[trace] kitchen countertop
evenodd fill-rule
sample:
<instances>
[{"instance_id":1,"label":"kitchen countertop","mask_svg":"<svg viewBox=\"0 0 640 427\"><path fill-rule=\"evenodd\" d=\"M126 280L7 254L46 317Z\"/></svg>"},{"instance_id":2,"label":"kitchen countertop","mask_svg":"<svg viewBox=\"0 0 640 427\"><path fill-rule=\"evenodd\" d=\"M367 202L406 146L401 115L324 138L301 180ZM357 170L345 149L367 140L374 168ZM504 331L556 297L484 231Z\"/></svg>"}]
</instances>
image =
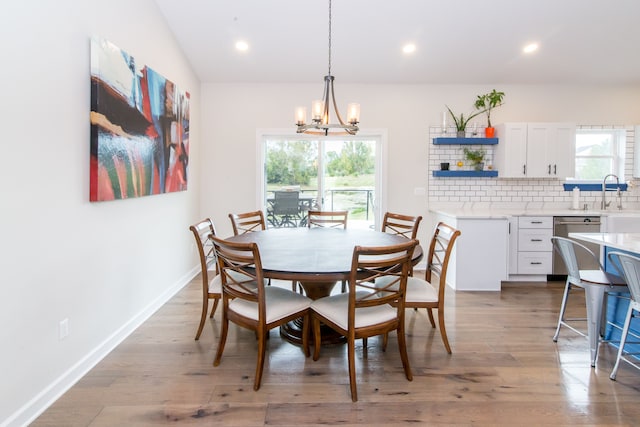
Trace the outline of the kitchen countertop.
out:
<instances>
[{"instance_id":1,"label":"kitchen countertop","mask_svg":"<svg viewBox=\"0 0 640 427\"><path fill-rule=\"evenodd\" d=\"M577 240L581 240L617 249L636 253L640 253L640 233L569 233L569 237Z\"/></svg>"},{"instance_id":2,"label":"kitchen countertop","mask_svg":"<svg viewBox=\"0 0 640 427\"><path fill-rule=\"evenodd\" d=\"M436 214L446 215L460 219L505 219L514 216L598 216L602 217L607 216L635 216L640 217L640 210L636 209L625 209L621 210L611 209L605 211L592 209L584 210L575 210L560 206L545 206L540 204L529 206L525 205L519 206L511 206L504 204L483 204L475 203L473 204L454 204L434 205L429 208L429 211Z\"/></svg>"}]
</instances>

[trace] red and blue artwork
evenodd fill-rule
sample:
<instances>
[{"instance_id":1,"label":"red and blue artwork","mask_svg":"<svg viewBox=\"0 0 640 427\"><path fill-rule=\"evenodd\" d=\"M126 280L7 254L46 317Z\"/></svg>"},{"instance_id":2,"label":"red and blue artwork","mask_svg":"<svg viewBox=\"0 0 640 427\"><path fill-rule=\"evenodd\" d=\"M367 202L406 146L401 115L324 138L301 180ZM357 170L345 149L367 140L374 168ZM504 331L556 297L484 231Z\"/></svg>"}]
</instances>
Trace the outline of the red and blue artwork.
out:
<instances>
[{"instance_id":1,"label":"red and blue artwork","mask_svg":"<svg viewBox=\"0 0 640 427\"><path fill-rule=\"evenodd\" d=\"M190 96L188 92L179 90L178 86L147 66L137 64L132 56L105 40L91 39L91 102L90 201L102 201L131 198L186 190L188 181Z\"/></svg>"}]
</instances>

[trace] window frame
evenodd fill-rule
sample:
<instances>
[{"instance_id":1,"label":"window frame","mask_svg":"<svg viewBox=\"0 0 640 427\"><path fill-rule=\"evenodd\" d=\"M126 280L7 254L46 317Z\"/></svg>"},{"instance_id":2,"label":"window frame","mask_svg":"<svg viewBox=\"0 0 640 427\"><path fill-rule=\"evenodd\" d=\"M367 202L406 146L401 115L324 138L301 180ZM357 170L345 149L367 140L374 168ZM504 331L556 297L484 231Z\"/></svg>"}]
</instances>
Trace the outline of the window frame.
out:
<instances>
[{"instance_id":1,"label":"window frame","mask_svg":"<svg viewBox=\"0 0 640 427\"><path fill-rule=\"evenodd\" d=\"M580 159L611 159L612 163L612 169L608 173L612 173L619 177L621 182L625 180L625 161L626 139L626 130L613 128L582 128L578 127L576 130L576 141L574 155L574 164ZM578 155L577 150L578 145L577 141L580 134L585 135L607 134L612 136L612 141L611 154L607 155L598 155L592 156ZM579 178L575 177L567 178L567 182L574 184L581 183L600 183L603 179L593 179ZM575 168L577 174L578 168L576 163Z\"/></svg>"}]
</instances>

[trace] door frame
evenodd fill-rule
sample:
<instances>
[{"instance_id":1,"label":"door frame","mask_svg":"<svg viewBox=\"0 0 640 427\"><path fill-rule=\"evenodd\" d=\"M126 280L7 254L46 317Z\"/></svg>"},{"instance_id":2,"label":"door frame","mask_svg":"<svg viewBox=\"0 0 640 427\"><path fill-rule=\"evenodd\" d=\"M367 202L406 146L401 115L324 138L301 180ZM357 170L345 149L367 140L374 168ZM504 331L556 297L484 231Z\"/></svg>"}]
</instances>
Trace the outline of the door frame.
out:
<instances>
[{"instance_id":1,"label":"door frame","mask_svg":"<svg viewBox=\"0 0 640 427\"><path fill-rule=\"evenodd\" d=\"M374 222L375 229L379 231L384 211L386 213L388 188L388 160L388 133L386 129L361 129L355 137L350 135L330 136L325 137L314 135L297 134L294 129L257 129L256 134L256 172L256 189L255 200L257 209L264 210L264 203L266 186L264 166L265 156L265 145L263 142L267 137L306 139L314 140L321 139L347 140L374 139L377 141L376 152L376 171L375 184L376 190L373 202Z\"/></svg>"}]
</instances>

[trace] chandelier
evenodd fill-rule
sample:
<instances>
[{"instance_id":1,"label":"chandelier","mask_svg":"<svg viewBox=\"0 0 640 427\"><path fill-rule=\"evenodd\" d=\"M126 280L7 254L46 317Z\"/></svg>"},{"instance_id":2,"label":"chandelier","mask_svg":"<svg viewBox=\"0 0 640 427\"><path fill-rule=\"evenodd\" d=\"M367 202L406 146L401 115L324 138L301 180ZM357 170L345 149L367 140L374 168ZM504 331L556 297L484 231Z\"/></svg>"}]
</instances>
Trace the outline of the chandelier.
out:
<instances>
[{"instance_id":1,"label":"chandelier","mask_svg":"<svg viewBox=\"0 0 640 427\"><path fill-rule=\"evenodd\" d=\"M335 99L334 86L334 77L331 73L331 0L329 0L329 13L328 62L328 72L324 79L324 88L322 100L316 100L312 102L311 124L306 124L307 112L305 107L297 107L295 113L295 117L297 129L297 133L301 133L327 136L330 132L334 135L355 135L359 129L357 125L359 123L360 107L359 103L349 103L347 107L347 120L345 124L338 110ZM339 123L330 124L330 109L332 103L338 122Z\"/></svg>"}]
</instances>

